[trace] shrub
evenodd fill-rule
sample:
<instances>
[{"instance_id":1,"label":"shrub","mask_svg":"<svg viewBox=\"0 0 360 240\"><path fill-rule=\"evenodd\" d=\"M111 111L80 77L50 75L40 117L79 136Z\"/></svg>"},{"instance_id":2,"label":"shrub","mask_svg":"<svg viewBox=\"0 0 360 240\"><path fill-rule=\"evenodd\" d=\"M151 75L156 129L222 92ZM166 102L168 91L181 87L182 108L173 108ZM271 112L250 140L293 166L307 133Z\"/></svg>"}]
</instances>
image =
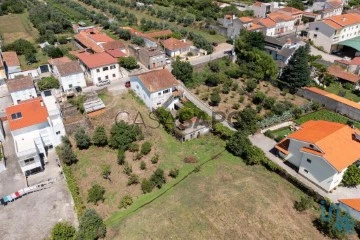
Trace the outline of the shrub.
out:
<instances>
[{"instance_id":1,"label":"shrub","mask_svg":"<svg viewBox=\"0 0 360 240\"><path fill-rule=\"evenodd\" d=\"M135 160L140 160L143 156L144 155L140 152L135 155Z\"/></svg>"},{"instance_id":2,"label":"shrub","mask_svg":"<svg viewBox=\"0 0 360 240\"><path fill-rule=\"evenodd\" d=\"M73 151L71 145L65 144L63 143L58 149L59 158L67 165L71 165L77 162L78 161L77 157Z\"/></svg>"},{"instance_id":3,"label":"shrub","mask_svg":"<svg viewBox=\"0 0 360 240\"><path fill-rule=\"evenodd\" d=\"M209 86L213 87L218 85L220 81L219 76L218 74L212 74L210 75L206 78L205 83L208 87Z\"/></svg>"},{"instance_id":4,"label":"shrub","mask_svg":"<svg viewBox=\"0 0 360 240\"><path fill-rule=\"evenodd\" d=\"M123 172L124 173L129 176L132 172L132 166L127 162L125 162Z\"/></svg>"},{"instance_id":5,"label":"shrub","mask_svg":"<svg viewBox=\"0 0 360 240\"><path fill-rule=\"evenodd\" d=\"M76 230L70 223L66 222L57 222L53 227L51 231L51 235L50 239L53 240L64 240L73 239L73 238L75 235Z\"/></svg>"},{"instance_id":6,"label":"shrub","mask_svg":"<svg viewBox=\"0 0 360 240\"><path fill-rule=\"evenodd\" d=\"M178 112L179 120L180 122L184 122L188 120L189 120L194 117L194 113L193 109L192 109L188 107L185 107L181 108Z\"/></svg>"},{"instance_id":7,"label":"shrub","mask_svg":"<svg viewBox=\"0 0 360 240\"><path fill-rule=\"evenodd\" d=\"M155 185L152 181L145 179L144 178L141 184L141 190L142 188L143 193L150 193L153 189Z\"/></svg>"},{"instance_id":8,"label":"shrub","mask_svg":"<svg viewBox=\"0 0 360 240\"><path fill-rule=\"evenodd\" d=\"M130 70L138 68L139 66L135 57L131 56L127 56L129 57L120 57L119 60L119 65L124 68L128 70Z\"/></svg>"},{"instance_id":9,"label":"shrub","mask_svg":"<svg viewBox=\"0 0 360 240\"><path fill-rule=\"evenodd\" d=\"M240 108L240 104L238 103L236 103L232 105L232 107L234 110L238 110Z\"/></svg>"},{"instance_id":10,"label":"shrub","mask_svg":"<svg viewBox=\"0 0 360 240\"><path fill-rule=\"evenodd\" d=\"M147 169L146 168L146 163L143 161L141 161L140 165L140 169L143 170Z\"/></svg>"},{"instance_id":11,"label":"shrub","mask_svg":"<svg viewBox=\"0 0 360 240\"><path fill-rule=\"evenodd\" d=\"M130 176L129 176L127 185L133 185L133 184L135 185L139 183L139 177L135 174L130 174Z\"/></svg>"},{"instance_id":12,"label":"shrub","mask_svg":"<svg viewBox=\"0 0 360 240\"><path fill-rule=\"evenodd\" d=\"M250 79L246 81L246 91L248 92L252 92L256 89L257 85L257 84L256 80L250 80Z\"/></svg>"},{"instance_id":13,"label":"shrub","mask_svg":"<svg viewBox=\"0 0 360 240\"><path fill-rule=\"evenodd\" d=\"M301 212L311 208L313 206L313 202L312 198L308 197L305 197L301 196L300 201L296 201L294 204L294 208L298 211Z\"/></svg>"},{"instance_id":14,"label":"shrub","mask_svg":"<svg viewBox=\"0 0 360 240\"><path fill-rule=\"evenodd\" d=\"M210 96L210 101L212 106L218 106L219 102L220 104L221 98L218 92L216 91L214 91Z\"/></svg>"},{"instance_id":15,"label":"shrub","mask_svg":"<svg viewBox=\"0 0 360 240\"><path fill-rule=\"evenodd\" d=\"M273 139L275 138L274 133L273 135L272 131L268 130L264 133L265 136Z\"/></svg>"},{"instance_id":16,"label":"shrub","mask_svg":"<svg viewBox=\"0 0 360 240\"><path fill-rule=\"evenodd\" d=\"M245 98L242 94L239 99L239 102L242 103L244 102Z\"/></svg>"},{"instance_id":17,"label":"shrub","mask_svg":"<svg viewBox=\"0 0 360 240\"><path fill-rule=\"evenodd\" d=\"M104 196L105 192L105 188L97 184L94 184L88 191L88 202L94 203L96 206L98 201L103 201L105 200Z\"/></svg>"},{"instance_id":18,"label":"shrub","mask_svg":"<svg viewBox=\"0 0 360 240\"><path fill-rule=\"evenodd\" d=\"M144 39L136 36L135 35L132 39L131 43L132 43L139 46L143 47L145 46L145 42Z\"/></svg>"},{"instance_id":19,"label":"shrub","mask_svg":"<svg viewBox=\"0 0 360 240\"><path fill-rule=\"evenodd\" d=\"M120 149L118 149L117 158L117 162L119 165L123 165L125 162L125 154L124 150Z\"/></svg>"},{"instance_id":20,"label":"shrub","mask_svg":"<svg viewBox=\"0 0 360 240\"><path fill-rule=\"evenodd\" d=\"M60 48L52 46L46 46L44 49L45 53L51 58L59 58L64 56L64 54Z\"/></svg>"},{"instance_id":21,"label":"shrub","mask_svg":"<svg viewBox=\"0 0 360 240\"><path fill-rule=\"evenodd\" d=\"M243 152L242 156L246 164L251 165L255 165L260 164L265 157L264 154L261 149L251 145L247 145L243 150Z\"/></svg>"},{"instance_id":22,"label":"shrub","mask_svg":"<svg viewBox=\"0 0 360 240\"><path fill-rule=\"evenodd\" d=\"M84 129L83 128L79 128L75 133L75 136L76 144L79 149L85 149L89 148L90 144L91 144L90 139L90 137L86 134Z\"/></svg>"},{"instance_id":23,"label":"shrub","mask_svg":"<svg viewBox=\"0 0 360 240\"><path fill-rule=\"evenodd\" d=\"M101 238L105 238L106 234L106 226L101 217L97 214L95 210L91 209L87 209L81 217L79 221L79 229L76 235L77 235L77 239L87 239L91 240Z\"/></svg>"},{"instance_id":24,"label":"shrub","mask_svg":"<svg viewBox=\"0 0 360 240\"><path fill-rule=\"evenodd\" d=\"M174 168L176 169L171 169L169 173L169 176L173 178L176 178L177 177L179 173L179 169L178 169Z\"/></svg>"},{"instance_id":25,"label":"shrub","mask_svg":"<svg viewBox=\"0 0 360 240\"><path fill-rule=\"evenodd\" d=\"M342 182L343 185L347 187L355 187L360 184L360 169L359 167L355 165L351 165L346 171L344 174Z\"/></svg>"},{"instance_id":26,"label":"shrub","mask_svg":"<svg viewBox=\"0 0 360 240\"><path fill-rule=\"evenodd\" d=\"M193 156L188 156L184 158L184 162L187 163L196 163L198 161L197 157Z\"/></svg>"},{"instance_id":27,"label":"shrub","mask_svg":"<svg viewBox=\"0 0 360 240\"><path fill-rule=\"evenodd\" d=\"M111 170L110 165L106 164L107 165L103 165L102 168L102 175L104 179L109 179L110 173L111 175Z\"/></svg>"},{"instance_id":28,"label":"shrub","mask_svg":"<svg viewBox=\"0 0 360 240\"><path fill-rule=\"evenodd\" d=\"M229 129L230 128L224 126L223 124L219 123L215 123L212 130L214 134L220 136L220 138L225 140L231 137L234 133L234 132Z\"/></svg>"},{"instance_id":29,"label":"shrub","mask_svg":"<svg viewBox=\"0 0 360 240\"><path fill-rule=\"evenodd\" d=\"M139 145L136 143L131 143L129 146L128 150L131 152L135 152L139 151Z\"/></svg>"},{"instance_id":30,"label":"shrub","mask_svg":"<svg viewBox=\"0 0 360 240\"><path fill-rule=\"evenodd\" d=\"M109 145L113 148L127 150L130 144L136 141L142 134L140 127L137 125L130 125L124 122L125 121L120 121L113 125L110 131Z\"/></svg>"},{"instance_id":31,"label":"shrub","mask_svg":"<svg viewBox=\"0 0 360 240\"><path fill-rule=\"evenodd\" d=\"M95 146L106 146L108 142L105 128L102 126L98 126L95 130L92 137L92 141Z\"/></svg>"},{"instance_id":32,"label":"shrub","mask_svg":"<svg viewBox=\"0 0 360 240\"><path fill-rule=\"evenodd\" d=\"M125 195L120 201L118 208L125 208L125 210L128 206L132 205L133 201L131 197L129 195Z\"/></svg>"},{"instance_id":33,"label":"shrub","mask_svg":"<svg viewBox=\"0 0 360 240\"><path fill-rule=\"evenodd\" d=\"M150 178L150 181L153 182L154 186L158 186L156 187L161 188L163 184L167 183L166 182L164 174L164 171L162 169L158 168L152 175Z\"/></svg>"},{"instance_id":34,"label":"shrub","mask_svg":"<svg viewBox=\"0 0 360 240\"><path fill-rule=\"evenodd\" d=\"M248 146L251 146L251 142L250 141L247 137L247 135L242 132L236 132L227 142L226 147L229 152L236 156L242 157L244 152Z\"/></svg>"},{"instance_id":35,"label":"shrub","mask_svg":"<svg viewBox=\"0 0 360 240\"><path fill-rule=\"evenodd\" d=\"M56 78L52 77L44 77L46 78L42 78L38 83L39 90L42 91L50 89L58 89L60 87L60 83L59 82Z\"/></svg>"},{"instance_id":36,"label":"shrub","mask_svg":"<svg viewBox=\"0 0 360 240\"><path fill-rule=\"evenodd\" d=\"M263 104L266 98L266 94L260 91L257 91L254 96L253 99L253 103L256 104Z\"/></svg>"},{"instance_id":37,"label":"shrub","mask_svg":"<svg viewBox=\"0 0 360 240\"><path fill-rule=\"evenodd\" d=\"M155 164L157 163L159 159L159 156L160 155L156 154L152 157L151 161L154 165Z\"/></svg>"},{"instance_id":38,"label":"shrub","mask_svg":"<svg viewBox=\"0 0 360 240\"><path fill-rule=\"evenodd\" d=\"M144 155L148 155L146 154L150 153L152 145L150 142L147 141L145 142L141 145L141 153Z\"/></svg>"}]
</instances>

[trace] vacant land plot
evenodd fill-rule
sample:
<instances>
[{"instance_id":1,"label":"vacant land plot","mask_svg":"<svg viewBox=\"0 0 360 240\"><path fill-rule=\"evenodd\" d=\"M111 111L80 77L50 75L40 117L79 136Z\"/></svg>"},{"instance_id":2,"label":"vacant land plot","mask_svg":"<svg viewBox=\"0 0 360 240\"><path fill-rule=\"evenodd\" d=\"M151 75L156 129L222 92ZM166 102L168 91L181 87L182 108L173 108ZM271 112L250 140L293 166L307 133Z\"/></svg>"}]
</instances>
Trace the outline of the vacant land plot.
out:
<instances>
[{"instance_id":1,"label":"vacant land plot","mask_svg":"<svg viewBox=\"0 0 360 240\"><path fill-rule=\"evenodd\" d=\"M0 34L3 36L5 45L6 44L8 44L18 39L25 39L29 41L34 42L35 40L38 36L38 32L32 25L28 18L28 13L24 13L22 14L12 14L1 16L0 17Z\"/></svg>"},{"instance_id":2,"label":"vacant land plot","mask_svg":"<svg viewBox=\"0 0 360 240\"><path fill-rule=\"evenodd\" d=\"M250 167L243 164L240 159L225 153L218 159L210 162L202 166L200 172L193 174L170 191L161 197L132 215L117 223L112 222L112 227L109 232L109 239L276 239L325 239L312 225L312 220L318 215L314 213L304 213L300 214L293 209L293 203L302 195L300 191L278 176L265 170L261 166Z\"/></svg>"}]
</instances>

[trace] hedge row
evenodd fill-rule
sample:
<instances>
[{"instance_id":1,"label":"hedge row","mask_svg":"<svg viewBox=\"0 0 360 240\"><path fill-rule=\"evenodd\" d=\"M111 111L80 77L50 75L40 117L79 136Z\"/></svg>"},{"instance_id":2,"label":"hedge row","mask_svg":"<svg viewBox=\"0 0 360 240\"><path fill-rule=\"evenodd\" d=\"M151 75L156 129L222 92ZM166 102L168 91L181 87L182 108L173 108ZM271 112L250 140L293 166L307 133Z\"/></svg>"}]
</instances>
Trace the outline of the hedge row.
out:
<instances>
[{"instance_id":1,"label":"hedge row","mask_svg":"<svg viewBox=\"0 0 360 240\"><path fill-rule=\"evenodd\" d=\"M73 175L71 171L71 168L65 164L62 165L63 170L67 183L69 189L71 193L72 197L74 201L76 211L78 218L83 215L85 208L85 206L83 202L79 193L79 188Z\"/></svg>"}]
</instances>

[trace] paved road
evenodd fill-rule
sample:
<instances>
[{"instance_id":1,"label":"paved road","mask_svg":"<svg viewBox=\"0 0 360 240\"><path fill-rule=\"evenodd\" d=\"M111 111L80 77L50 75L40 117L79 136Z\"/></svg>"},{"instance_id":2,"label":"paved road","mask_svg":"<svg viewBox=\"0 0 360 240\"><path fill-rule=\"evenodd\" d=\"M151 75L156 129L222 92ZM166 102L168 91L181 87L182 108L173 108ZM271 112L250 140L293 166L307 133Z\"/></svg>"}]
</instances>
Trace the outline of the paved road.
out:
<instances>
[{"instance_id":1,"label":"paved road","mask_svg":"<svg viewBox=\"0 0 360 240\"><path fill-rule=\"evenodd\" d=\"M341 57L333 55L326 53L323 52L317 49L312 46L310 46L310 53L313 55L321 55L323 60L331 62L334 62L336 60L342 59Z\"/></svg>"},{"instance_id":2,"label":"paved road","mask_svg":"<svg viewBox=\"0 0 360 240\"><path fill-rule=\"evenodd\" d=\"M358 198L360 195L360 188L351 188L339 187L331 193L328 193L318 187L299 174L294 170L287 165L279 158L275 156L272 152L273 148L276 143L274 140L267 137L262 134L256 134L249 137L252 144L258 147L263 150L266 156L272 161L277 164L291 175L304 184L323 196L329 198L332 202L336 203L339 199L348 198Z\"/></svg>"},{"instance_id":3,"label":"paved road","mask_svg":"<svg viewBox=\"0 0 360 240\"><path fill-rule=\"evenodd\" d=\"M203 64L212 60L218 59L229 55L224 53L225 51L229 51L233 49L233 45L227 44L222 44L224 45L220 46L211 54L203 56L189 60L190 64L194 66L195 65Z\"/></svg>"}]
</instances>

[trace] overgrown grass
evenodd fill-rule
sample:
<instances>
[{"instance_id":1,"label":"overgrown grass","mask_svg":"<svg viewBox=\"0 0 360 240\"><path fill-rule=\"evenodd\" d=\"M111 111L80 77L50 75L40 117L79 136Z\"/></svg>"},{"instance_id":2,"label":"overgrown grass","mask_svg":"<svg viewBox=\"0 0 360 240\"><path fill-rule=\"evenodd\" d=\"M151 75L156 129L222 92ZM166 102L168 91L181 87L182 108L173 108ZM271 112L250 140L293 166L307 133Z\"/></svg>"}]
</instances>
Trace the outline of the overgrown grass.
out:
<instances>
[{"instance_id":1,"label":"overgrown grass","mask_svg":"<svg viewBox=\"0 0 360 240\"><path fill-rule=\"evenodd\" d=\"M346 92L344 98L346 98L352 101L356 102L360 102L360 96L357 95L352 92L352 90L350 90L343 88L341 84L337 82L333 83L325 89L327 91L336 95L338 95L340 91Z\"/></svg>"}]
</instances>

